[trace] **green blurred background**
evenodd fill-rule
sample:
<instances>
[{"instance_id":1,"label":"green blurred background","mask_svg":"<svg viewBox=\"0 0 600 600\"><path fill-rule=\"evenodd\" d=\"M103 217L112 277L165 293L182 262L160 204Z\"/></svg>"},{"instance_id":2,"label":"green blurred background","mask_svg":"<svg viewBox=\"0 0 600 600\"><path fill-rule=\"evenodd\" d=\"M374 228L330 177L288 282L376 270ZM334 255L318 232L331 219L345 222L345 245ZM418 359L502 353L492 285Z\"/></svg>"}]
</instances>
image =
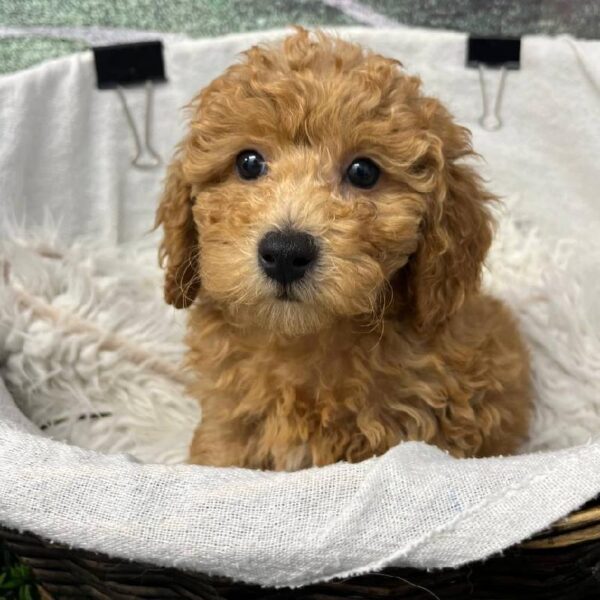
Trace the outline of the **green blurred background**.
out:
<instances>
[{"instance_id":1,"label":"green blurred background","mask_svg":"<svg viewBox=\"0 0 600 600\"><path fill-rule=\"evenodd\" d=\"M553 34L568 33L581 38L600 38L600 0L423 0L419 1L399 0L195 0L0 0L0 72L5 73L28 67L42 60L66 54L100 43L114 43L152 37L158 33L166 39L213 36L229 33L281 27L293 24L338 26L342 25L395 26L399 24L450 29L485 35L518 35L541 33Z\"/></svg>"}]
</instances>

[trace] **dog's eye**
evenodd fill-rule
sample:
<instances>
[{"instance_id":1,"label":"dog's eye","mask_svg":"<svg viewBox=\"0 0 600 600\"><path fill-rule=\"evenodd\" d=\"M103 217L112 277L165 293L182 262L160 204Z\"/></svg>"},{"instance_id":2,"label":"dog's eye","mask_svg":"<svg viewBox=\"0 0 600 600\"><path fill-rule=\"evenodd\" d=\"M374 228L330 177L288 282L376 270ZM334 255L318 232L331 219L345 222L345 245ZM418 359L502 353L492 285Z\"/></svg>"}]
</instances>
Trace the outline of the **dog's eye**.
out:
<instances>
[{"instance_id":1,"label":"dog's eye","mask_svg":"<svg viewBox=\"0 0 600 600\"><path fill-rule=\"evenodd\" d=\"M238 173L242 179L249 180L256 179L265 174L267 170L267 165L264 159L260 153L254 150L244 150L238 154L236 161L236 165Z\"/></svg>"},{"instance_id":2,"label":"dog's eye","mask_svg":"<svg viewBox=\"0 0 600 600\"><path fill-rule=\"evenodd\" d=\"M369 158L360 157L353 160L346 172L347 180L353 185L360 188L367 189L372 187L377 183L380 173L379 167Z\"/></svg>"}]
</instances>

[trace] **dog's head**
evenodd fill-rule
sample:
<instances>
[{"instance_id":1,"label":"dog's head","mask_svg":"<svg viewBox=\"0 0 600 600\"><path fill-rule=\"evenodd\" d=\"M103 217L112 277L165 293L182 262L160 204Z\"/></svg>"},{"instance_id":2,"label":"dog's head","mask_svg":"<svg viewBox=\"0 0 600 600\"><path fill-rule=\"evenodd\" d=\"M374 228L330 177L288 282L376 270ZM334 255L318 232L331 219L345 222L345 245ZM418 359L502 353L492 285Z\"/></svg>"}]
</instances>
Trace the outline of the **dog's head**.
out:
<instances>
[{"instance_id":1,"label":"dog's head","mask_svg":"<svg viewBox=\"0 0 600 600\"><path fill-rule=\"evenodd\" d=\"M364 51L358 45L301 30L278 46L251 48L242 63L234 65L202 91L191 106L191 126L170 167L156 222L165 228L160 257L166 269L165 300L178 307L190 306L199 292L220 305L231 320L288 334L316 331L342 318L367 316L377 321L385 311L397 310L423 328L436 328L454 313L479 284L481 266L492 237L486 203L490 199L473 170L460 160L472 153L468 131L456 125L438 100L421 95L419 79L404 74L398 62Z\"/></svg>"}]
</instances>

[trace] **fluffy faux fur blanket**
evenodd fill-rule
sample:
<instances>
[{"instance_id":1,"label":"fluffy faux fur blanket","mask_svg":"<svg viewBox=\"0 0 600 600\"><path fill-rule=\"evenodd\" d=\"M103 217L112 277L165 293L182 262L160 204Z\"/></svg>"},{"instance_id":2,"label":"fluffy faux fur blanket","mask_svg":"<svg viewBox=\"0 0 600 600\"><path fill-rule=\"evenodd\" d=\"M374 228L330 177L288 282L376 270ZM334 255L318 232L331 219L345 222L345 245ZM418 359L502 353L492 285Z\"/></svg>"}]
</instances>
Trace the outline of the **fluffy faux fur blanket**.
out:
<instances>
[{"instance_id":1,"label":"fluffy faux fur blanket","mask_svg":"<svg viewBox=\"0 0 600 600\"><path fill-rule=\"evenodd\" d=\"M151 239L114 249L86 239L67 246L50 229L33 234L15 235L1 246L2 278L0 297L0 372L22 411L50 437L102 452L127 452L140 461L172 463L184 461L189 441L200 416L196 402L184 394L186 375L179 365L182 357L183 316L162 302L161 274L156 266L155 245ZM509 205L498 216L498 234L487 264L485 283L491 291L509 303L518 315L532 354L536 409L530 439L523 451L557 449L588 441L600 433L600 339L579 309L582 285L568 267L577 243L545 244L532 226L516 221Z\"/></svg>"}]
</instances>

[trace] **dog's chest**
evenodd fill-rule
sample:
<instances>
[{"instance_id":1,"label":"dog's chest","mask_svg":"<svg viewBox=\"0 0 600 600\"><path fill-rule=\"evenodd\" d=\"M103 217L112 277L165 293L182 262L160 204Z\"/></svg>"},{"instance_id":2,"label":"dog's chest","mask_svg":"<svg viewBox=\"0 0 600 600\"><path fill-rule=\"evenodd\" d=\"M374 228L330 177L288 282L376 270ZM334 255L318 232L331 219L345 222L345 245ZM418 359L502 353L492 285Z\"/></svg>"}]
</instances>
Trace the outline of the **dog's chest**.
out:
<instances>
[{"instance_id":1,"label":"dog's chest","mask_svg":"<svg viewBox=\"0 0 600 600\"><path fill-rule=\"evenodd\" d=\"M364 420L366 414L374 418L384 410L390 394L403 385L404 372L400 359L401 353L388 348L384 340L376 336L353 336L353 332L337 331L327 337L317 336L291 341L268 336L252 337L221 329L217 335L195 336L191 344L190 362L205 382L202 396L212 398L226 409L230 416L244 421L261 419L277 422L279 430L305 441L314 432L334 428L339 421L344 421L346 429L352 421Z\"/></svg>"},{"instance_id":2,"label":"dog's chest","mask_svg":"<svg viewBox=\"0 0 600 600\"><path fill-rule=\"evenodd\" d=\"M439 414L444 408L451 371L418 339L391 323L381 332L357 334L354 327L332 332L328 337L318 336L287 340L259 333L249 334L208 320L204 329L194 329L188 337L190 348L189 363L199 375L201 383L194 391L202 404L204 428L211 427L236 443L244 458L241 463L259 468L294 469L316 464L327 464L341 460L357 461L382 453L403 439L433 439Z\"/></svg>"}]
</instances>

